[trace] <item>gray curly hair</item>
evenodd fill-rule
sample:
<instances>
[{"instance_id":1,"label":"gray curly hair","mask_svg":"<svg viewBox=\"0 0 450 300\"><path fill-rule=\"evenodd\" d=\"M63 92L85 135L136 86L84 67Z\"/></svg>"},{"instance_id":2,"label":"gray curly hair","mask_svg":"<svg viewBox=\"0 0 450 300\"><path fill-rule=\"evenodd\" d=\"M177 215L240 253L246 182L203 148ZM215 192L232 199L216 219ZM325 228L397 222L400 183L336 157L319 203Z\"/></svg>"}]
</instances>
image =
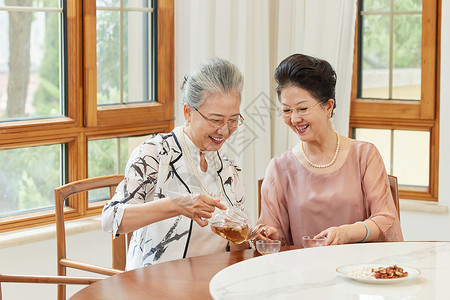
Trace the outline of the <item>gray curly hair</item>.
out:
<instances>
[{"instance_id":1,"label":"gray curly hair","mask_svg":"<svg viewBox=\"0 0 450 300\"><path fill-rule=\"evenodd\" d=\"M241 94L244 82L243 75L235 65L224 59L215 57L208 60L199 65L192 73L189 77L186 77L182 86L183 94L183 104L187 103L191 108L196 109L200 107L209 96L220 93L223 94L228 94L232 92L238 92Z\"/></svg>"}]
</instances>

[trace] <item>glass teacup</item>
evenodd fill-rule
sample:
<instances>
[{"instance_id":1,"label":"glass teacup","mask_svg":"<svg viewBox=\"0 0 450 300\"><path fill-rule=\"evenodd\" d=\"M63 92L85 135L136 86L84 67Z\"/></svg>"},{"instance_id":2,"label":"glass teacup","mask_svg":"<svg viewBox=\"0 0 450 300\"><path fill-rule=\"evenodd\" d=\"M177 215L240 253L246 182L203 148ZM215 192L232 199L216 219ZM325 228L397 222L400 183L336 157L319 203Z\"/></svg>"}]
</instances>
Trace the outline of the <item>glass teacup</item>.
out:
<instances>
[{"instance_id":1,"label":"glass teacup","mask_svg":"<svg viewBox=\"0 0 450 300\"><path fill-rule=\"evenodd\" d=\"M312 235L310 236L303 236L302 239L302 243L304 248L318 247L325 246L325 242L327 238L322 236L315 238L316 237Z\"/></svg>"},{"instance_id":2,"label":"glass teacup","mask_svg":"<svg viewBox=\"0 0 450 300\"><path fill-rule=\"evenodd\" d=\"M281 241L277 240L257 240L255 244L256 246L257 251L262 255L270 254L279 252L281 248Z\"/></svg>"}]
</instances>

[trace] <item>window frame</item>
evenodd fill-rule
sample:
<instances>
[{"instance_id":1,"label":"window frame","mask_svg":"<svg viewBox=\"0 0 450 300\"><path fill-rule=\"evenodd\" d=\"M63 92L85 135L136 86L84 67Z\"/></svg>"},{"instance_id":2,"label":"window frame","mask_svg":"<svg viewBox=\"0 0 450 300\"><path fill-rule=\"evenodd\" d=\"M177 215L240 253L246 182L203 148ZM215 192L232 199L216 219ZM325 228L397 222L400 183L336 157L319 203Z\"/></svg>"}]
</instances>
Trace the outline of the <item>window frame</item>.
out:
<instances>
[{"instance_id":1,"label":"window frame","mask_svg":"<svg viewBox=\"0 0 450 300\"><path fill-rule=\"evenodd\" d=\"M7 122L0 123L0 149L7 149L54 144L67 144L67 175L66 182L71 182L88 177L88 141L96 139L154 134L160 132L170 132L174 125L174 0L156 0L157 26L156 53L157 67L157 98L155 102L97 107L96 90L96 1L84 0L68 0L65 15L65 28L67 50L65 71L67 92L67 116L63 117ZM0 219L0 233L8 231L55 223L55 213L53 208L49 210L7 217ZM76 219L100 214L105 201L89 203L86 194L74 196L82 198L81 205L76 205L74 199L69 199L65 212L66 220Z\"/></svg>"},{"instance_id":2,"label":"window frame","mask_svg":"<svg viewBox=\"0 0 450 300\"><path fill-rule=\"evenodd\" d=\"M361 99L357 97L360 47L361 35L359 28L361 17L359 13L359 8L361 1L358 0L357 18L356 24L354 58L352 84L350 113L349 136L353 138L353 128L386 129L430 131L429 185L427 189L416 188L399 186L399 194L402 199L408 199L430 201L438 201L438 173L439 151L439 95L440 69L439 65L440 59L440 14L441 0L422 1L422 38L421 77L421 101Z\"/></svg>"},{"instance_id":3,"label":"window frame","mask_svg":"<svg viewBox=\"0 0 450 300\"><path fill-rule=\"evenodd\" d=\"M85 122L87 126L112 125L118 125L122 126L130 124L136 124L151 125L156 122L165 122L173 120L173 100L174 94L173 85L169 88L165 82L174 82L173 59L174 39L164 38L168 36L174 36L174 26L159 26L161 21L174 18L173 1L156 1L157 5L156 11L157 17L157 74L157 98L155 102L114 105L97 106L97 80L96 53L90 53L89 50L96 47L96 5L95 1L87 1L83 7L85 28L84 31L85 55L85 78L90 78L86 82L86 109L85 113L86 117Z\"/></svg>"}]
</instances>

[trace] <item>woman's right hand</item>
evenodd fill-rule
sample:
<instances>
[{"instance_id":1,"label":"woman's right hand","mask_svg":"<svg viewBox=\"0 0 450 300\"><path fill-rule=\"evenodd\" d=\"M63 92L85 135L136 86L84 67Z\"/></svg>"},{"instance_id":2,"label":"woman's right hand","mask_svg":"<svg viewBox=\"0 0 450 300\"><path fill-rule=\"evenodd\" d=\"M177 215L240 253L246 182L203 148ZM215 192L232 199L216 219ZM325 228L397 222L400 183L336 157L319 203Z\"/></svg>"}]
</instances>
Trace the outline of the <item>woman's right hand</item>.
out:
<instances>
[{"instance_id":1,"label":"woman's right hand","mask_svg":"<svg viewBox=\"0 0 450 300\"><path fill-rule=\"evenodd\" d=\"M269 239L274 240L279 240L280 238L278 231L276 228L269 226L268 225L268 229L266 231L266 235Z\"/></svg>"},{"instance_id":2,"label":"woman's right hand","mask_svg":"<svg viewBox=\"0 0 450 300\"><path fill-rule=\"evenodd\" d=\"M227 208L224 204L220 203L220 199L214 199L202 194L185 194L187 195L182 195L171 198L172 202L174 202L179 208L180 214L192 219L193 220L202 227L208 225L207 219L211 218L216 207L222 210L226 210Z\"/></svg>"},{"instance_id":3,"label":"woman's right hand","mask_svg":"<svg viewBox=\"0 0 450 300\"><path fill-rule=\"evenodd\" d=\"M256 241L261 239L264 240L278 240L279 238L279 234L277 229L273 227L266 225L263 226L266 227L262 230L254 240L255 243Z\"/></svg>"}]
</instances>

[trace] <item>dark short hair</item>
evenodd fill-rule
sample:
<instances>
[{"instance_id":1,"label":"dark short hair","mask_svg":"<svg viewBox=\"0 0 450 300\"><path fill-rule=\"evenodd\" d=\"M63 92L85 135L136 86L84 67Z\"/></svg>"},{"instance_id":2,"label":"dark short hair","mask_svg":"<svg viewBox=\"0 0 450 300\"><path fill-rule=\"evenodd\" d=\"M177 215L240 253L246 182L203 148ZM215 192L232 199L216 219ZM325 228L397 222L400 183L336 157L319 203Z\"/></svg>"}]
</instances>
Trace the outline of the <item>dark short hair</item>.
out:
<instances>
[{"instance_id":1,"label":"dark short hair","mask_svg":"<svg viewBox=\"0 0 450 300\"><path fill-rule=\"evenodd\" d=\"M277 83L276 91L279 99L282 89L289 86L295 86L306 90L321 103L327 102L329 98L334 99L334 103L333 112L336 106L335 91L337 76L332 66L325 60L302 54L293 54L282 61L275 70L275 79Z\"/></svg>"}]
</instances>

